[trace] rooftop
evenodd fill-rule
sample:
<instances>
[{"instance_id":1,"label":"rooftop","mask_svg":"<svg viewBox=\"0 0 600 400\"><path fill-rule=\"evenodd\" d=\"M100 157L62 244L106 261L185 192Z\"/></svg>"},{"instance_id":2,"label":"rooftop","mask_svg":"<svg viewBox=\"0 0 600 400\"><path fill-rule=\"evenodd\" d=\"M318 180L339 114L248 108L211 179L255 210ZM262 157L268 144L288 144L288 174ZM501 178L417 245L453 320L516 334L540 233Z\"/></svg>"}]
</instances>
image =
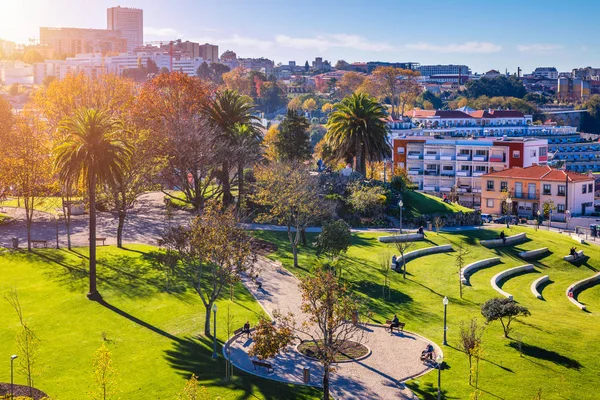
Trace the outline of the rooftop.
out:
<instances>
[{"instance_id":1,"label":"rooftop","mask_svg":"<svg viewBox=\"0 0 600 400\"><path fill-rule=\"evenodd\" d=\"M484 177L513 178L546 181L554 181L563 182L567 181L572 182L593 181L594 179L588 175L562 170L556 169L546 165L541 166L535 165L524 168L516 167L500 171L494 172L484 175Z\"/></svg>"}]
</instances>

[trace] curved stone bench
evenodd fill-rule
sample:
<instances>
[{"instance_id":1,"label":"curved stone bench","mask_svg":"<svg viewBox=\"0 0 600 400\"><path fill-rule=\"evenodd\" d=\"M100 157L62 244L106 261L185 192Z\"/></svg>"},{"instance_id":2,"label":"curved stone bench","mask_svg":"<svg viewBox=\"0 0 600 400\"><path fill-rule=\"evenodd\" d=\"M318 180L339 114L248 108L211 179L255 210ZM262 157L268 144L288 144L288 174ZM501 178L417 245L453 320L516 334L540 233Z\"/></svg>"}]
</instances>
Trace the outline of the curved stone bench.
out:
<instances>
[{"instance_id":1,"label":"curved stone bench","mask_svg":"<svg viewBox=\"0 0 600 400\"><path fill-rule=\"evenodd\" d=\"M512 268L502 271L494 276L490 281L492 286L498 293L507 298L511 300L514 299L512 295L502 290L498 285L499 282L512 276L523 272L527 272L534 271L534 266L531 264L527 264L522 266Z\"/></svg>"},{"instance_id":2,"label":"curved stone bench","mask_svg":"<svg viewBox=\"0 0 600 400\"><path fill-rule=\"evenodd\" d=\"M520 252L518 253L519 257L523 258L524 259L529 259L534 258L545 253L549 251L547 247L542 248L533 250Z\"/></svg>"},{"instance_id":3,"label":"curved stone bench","mask_svg":"<svg viewBox=\"0 0 600 400\"><path fill-rule=\"evenodd\" d=\"M506 237L504 243L502 239L480 240L480 244L488 248L499 246L514 245L522 242L527 239L525 232L514 235Z\"/></svg>"},{"instance_id":4,"label":"curved stone bench","mask_svg":"<svg viewBox=\"0 0 600 400\"><path fill-rule=\"evenodd\" d=\"M469 275L470 275L476 270L485 267L493 265L500 262L500 257L495 257L487 259L480 260L470 264L462 268L460 272L461 276L461 280L463 284L468 284Z\"/></svg>"},{"instance_id":5,"label":"curved stone bench","mask_svg":"<svg viewBox=\"0 0 600 400\"><path fill-rule=\"evenodd\" d=\"M452 251L452 245L448 244L448 245L433 246L412 251L405 254L404 253L404 257L398 257L398 263L403 264L403 258L405 263L416 258L432 254L447 252ZM392 266L393 269L396 266Z\"/></svg>"},{"instance_id":6,"label":"curved stone bench","mask_svg":"<svg viewBox=\"0 0 600 400\"><path fill-rule=\"evenodd\" d=\"M578 251L576 251L577 257L576 257L572 255L564 256L563 259L570 262L580 261L584 259L585 257L583 249Z\"/></svg>"},{"instance_id":7,"label":"curved stone bench","mask_svg":"<svg viewBox=\"0 0 600 400\"><path fill-rule=\"evenodd\" d=\"M586 306L582 304L575 299L575 293L579 292L583 289L596 284L600 282L600 272L590 277L585 279L577 282L569 286L566 291L566 295L569 300L579 308L582 310L586 310ZM569 297L569 293L571 290L573 294L573 297Z\"/></svg>"},{"instance_id":8,"label":"curved stone bench","mask_svg":"<svg viewBox=\"0 0 600 400\"><path fill-rule=\"evenodd\" d=\"M545 275L537 279L532 283L530 288L533 295L539 299L543 298L541 294L538 289L538 287L545 283L549 281L549 275Z\"/></svg>"},{"instance_id":9,"label":"curved stone bench","mask_svg":"<svg viewBox=\"0 0 600 400\"><path fill-rule=\"evenodd\" d=\"M423 240L424 238L424 234L415 233L411 233L409 234L405 234L390 236L382 236L378 238L379 242L386 243L402 242L411 241Z\"/></svg>"}]
</instances>

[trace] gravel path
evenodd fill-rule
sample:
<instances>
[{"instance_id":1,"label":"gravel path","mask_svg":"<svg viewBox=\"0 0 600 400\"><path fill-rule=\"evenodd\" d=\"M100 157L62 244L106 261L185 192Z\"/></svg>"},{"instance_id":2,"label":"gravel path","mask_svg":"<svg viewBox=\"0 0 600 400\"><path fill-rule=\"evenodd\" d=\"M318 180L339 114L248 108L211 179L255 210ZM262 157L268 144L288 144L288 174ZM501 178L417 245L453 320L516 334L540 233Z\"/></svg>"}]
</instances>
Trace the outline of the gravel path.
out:
<instances>
[{"instance_id":1,"label":"gravel path","mask_svg":"<svg viewBox=\"0 0 600 400\"><path fill-rule=\"evenodd\" d=\"M366 325L362 343L371 350L371 355L357 362L341 363L337 365L337 370L331 377L331 391L334 397L340 399L416 399L413 393L404 385L403 381L431 370L432 366L423 364L419 359L421 352L430 341L410 332L390 334L384 327L373 325ZM269 260L260 258L257 267L262 286L259 290L256 285L248 279L244 279L245 284L270 316L277 309L284 313L293 312L300 324L307 317L300 312L301 298L296 277L285 269L279 269ZM287 352L268 361L275 367L274 372L269 374L263 369L255 370L247 353L252 343L252 339L247 339L244 334L233 339L225 348L234 364L239 368L266 378L299 384L302 383L303 368L311 368L311 385L320 386L322 378L322 367L318 363L303 356L291 346Z\"/></svg>"}]
</instances>

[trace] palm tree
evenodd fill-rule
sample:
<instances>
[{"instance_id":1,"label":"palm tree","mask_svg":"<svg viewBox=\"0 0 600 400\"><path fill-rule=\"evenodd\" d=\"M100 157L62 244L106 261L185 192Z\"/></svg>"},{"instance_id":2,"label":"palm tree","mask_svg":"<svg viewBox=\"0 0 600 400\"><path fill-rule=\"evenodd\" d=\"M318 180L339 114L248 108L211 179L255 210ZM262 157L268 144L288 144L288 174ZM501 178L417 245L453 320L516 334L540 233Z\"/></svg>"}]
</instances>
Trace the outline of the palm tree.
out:
<instances>
[{"instance_id":1,"label":"palm tree","mask_svg":"<svg viewBox=\"0 0 600 400\"><path fill-rule=\"evenodd\" d=\"M205 112L211 123L219 132L225 150L222 154L222 169L221 173L223 197L223 205L227 206L231 204L232 199L230 183L230 170L231 166L230 159L235 150L235 125L246 125L251 131L255 131L258 136L259 132L259 119L252 115L253 107L251 98L241 95L236 91L226 89L216 93L215 98L205 106Z\"/></svg>"},{"instance_id":2,"label":"palm tree","mask_svg":"<svg viewBox=\"0 0 600 400\"><path fill-rule=\"evenodd\" d=\"M262 136L258 130L252 129L247 125L243 124L236 124L233 129L231 139L235 150L237 161L238 183L238 195L239 199L238 204L238 208L241 210L244 204L243 199L245 190L244 181L244 168L248 165L258 162L262 157L262 149L261 144L262 140Z\"/></svg>"},{"instance_id":3,"label":"palm tree","mask_svg":"<svg viewBox=\"0 0 600 400\"><path fill-rule=\"evenodd\" d=\"M122 122L111 117L107 111L90 108L77 110L71 117L64 119L58 127L64 138L54 147L54 168L62 182L71 182L76 181L82 176L87 181L89 202L89 246L90 284L88 299L100 301L101 297L96 288L96 186L100 183L114 184L121 177L131 154L129 146L117 137L123 130Z\"/></svg>"},{"instance_id":4,"label":"palm tree","mask_svg":"<svg viewBox=\"0 0 600 400\"><path fill-rule=\"evenodd\" d=\"M331 148L334 158L349 160L354 159L355 170L364 176L366 172L366 161L380 161L392 156L392 150L388 140L388 132L386 123L387 115L383 106L373 98L363 93L354 93L335 105L335 110L329 117L327 125L326 141Z\"/></svg>"}]
</instances>

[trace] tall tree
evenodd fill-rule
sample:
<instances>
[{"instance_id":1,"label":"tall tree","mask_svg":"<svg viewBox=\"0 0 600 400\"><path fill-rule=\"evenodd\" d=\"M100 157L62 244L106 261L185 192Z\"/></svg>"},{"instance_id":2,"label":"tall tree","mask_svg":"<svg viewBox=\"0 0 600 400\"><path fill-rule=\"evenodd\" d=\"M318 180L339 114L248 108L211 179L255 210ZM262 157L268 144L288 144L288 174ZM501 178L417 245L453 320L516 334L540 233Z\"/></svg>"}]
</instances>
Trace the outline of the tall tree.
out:
<instances>
[{"instance_id":1,"label":"tall tree","mask_svg":"<svg viewBox=\"0 0 600 400\"><path fill-rule=\"evenodd\" d=\"M309 98L304 101L302 105L302 109L309 115L309 118L312 117L312 112L317 108L317 104L316 102L313 98Z\"/></svg>"},{"instance_id":2,"label":"tall tree","mask_svg":"<svg viewBox=\"0 0 600 400\"><path fill-rule=\"evenodd\" d=\"M352 94L364 83L366 79L366 75L353 71L349 71L344 74L339 81L337 85L338 89L336 94L341 98L348 96Z\"/></svg>"},{"instance_id":3,"label":"tall tree","mask_svg":"<svg viewBox=\"0 0 600 400\"><path fill-rule=\"evenodd\" d=\"M205 322L204 331L206 336L211 336L210 329L211 309L224 287L237 283L242 274L252 270L255 257L252 251L249 237L242 228L238 227L235 216L231 208L221 211L215 203L209 203L201 216L196 217L189 228L179 227L170 227L159 241L159 245L169 247L177 254L180 261L180 269L179 274L198 294L205 308Z\"/></svg>"},{"instance_id":4,"label":"tall tree","mask_svg":"<svg viewBox=\"0 0 600 400\"><path fill-rule=\"evenodd\" d=\"M119 138L124 125L121 121L113 118L106 111L95 109L80 109L71 117L64 120L59 127L64 137L53 150L55 158L54 168L62 182L73 182L83 176L87 184L89 203L89 245L90 285L88 299L99 300L101 297L97 290L96 281L96 191L97 185L101 183L114 184L122 178L131 154L129 146Z\"/></svg>"},{"instance_id":5,"label":"tall tree","mask_svg":"<svg viewBox=\"0 0 600 400\"><path fill-rule=\"evenodd\" d=\"M246 96L241 95L237 92L226 89L221 91L217 92L213 100L207 103L204 111L211 124L217 131L220 140L224 145L224 151L221 157L221 169L220 176L222 184L222 200L225 207L229 206L232 201L230 174L231 164L231 152L236 150L236 126L245 125L245 129L257 138L259 137L259 120L256 116L252 115L253 109L252 101Z\"/></svg>"},{"instance_id":6,"label":"tall tree","mask_svg":"<svg viewBox=\"0 0 600 400\"><path fill-rule=\"evenodd\" d=\"M275 145L277 156L280 161L302 161L310 159L312 151L309 130L310 124L308 120L294 109L289 108L286 116L279 125Z\"/></svg>"},{"instance_id":7,"label":"tall tree","mask_svg":"<svg viewBox=\"0 0 600 400\"><path fill-rule=\"evenodd\" d=\"M345 98L335 106L335 110L329 117L327 125L327 132L325 138L333 151L335 158L339 160L349 160L354 159L355 170L364 176L366 172L366 162L381 161L392 156L391 147L387 139L388 133L385 121L387 115L382 105L368 95L360 93Z\"/></svg>"},{"instance_id":8,"label":"tall tree","mask_svg":"<svg viewBox=\"0 0 600 400\"><path fill-rule=\"evenodd\" d=\"M278 163L257 168L256 173L256 185L253 200L258 204L268 207L267 211L258 216L260 221L273 221L286 227L294 258L294 266L298 267L298 246L303 232L312 224L329 214L327 207L318 195L319 187L317 178L311 175L303 164L287 162L289 163Z\"/></svg>"},{"instance_id":9,"label":"tall tree","mask_svg":"<svg viewBox=\"0 0 600 400\"><path fill-rule=\"evenodd\" d=\"M466 96L469 98L477 98L481 96L496 97L511 97L522 98L526 95L526 90L521 80L514 76L502 76L490 77L482 77L477 80L470 80L465 84L466 90Z\"/></svg>"},{"instance_id":10,"label":"tall tree","mask_svg":"<svg viewBox=\"0 0 600 400\"><path fill-rule=\"evenodd\" d=\"M238 200L238 209L243 210L245 206L245 196L246 192L244 170L246 166L259 162L262 158L263 150L261 145L262 137L257 129L253 129L247 125L243 124L236 124L233 128L231 137L233 146L233 152L237 161Z\"/></svg>"}]
</instances>

